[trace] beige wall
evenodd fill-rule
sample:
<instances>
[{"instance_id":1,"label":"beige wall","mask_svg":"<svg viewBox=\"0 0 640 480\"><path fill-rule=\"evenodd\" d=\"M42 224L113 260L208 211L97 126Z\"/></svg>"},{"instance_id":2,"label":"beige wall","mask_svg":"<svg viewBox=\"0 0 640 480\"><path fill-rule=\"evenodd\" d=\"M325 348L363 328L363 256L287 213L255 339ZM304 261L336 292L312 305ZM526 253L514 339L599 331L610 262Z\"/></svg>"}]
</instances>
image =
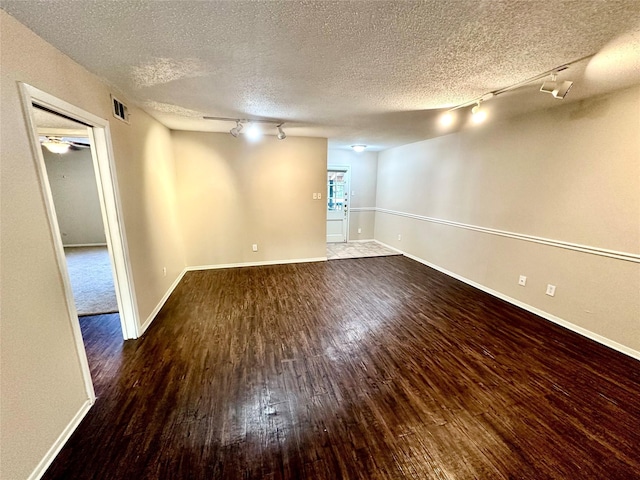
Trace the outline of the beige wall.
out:
<instances>
[{"instance_id":1,"label":"beige wall","mask_svg":"<svg viewBox=\"0 0 640 480\"><path fill-rule=\"evenodd\" d=\"M350 200L349 241L374 239L375 212L373 209L376 204L376 191L378 152L364 152L358 153L353 151L341 150L328 150L327 165L350 166L351 183L350 187L351 195ZM362 230L358 235L358 228Z\"/></svg>"},{"instance_id":2,"label":"beige wall","mask_svg":"<svg viewBox=\"0 0 640 480\"><path fill-rule=\"evenodd\" d=\"M312 200L313 192L325 192L327 145L326 139L297 137L288 137L285 142L268 135L254 144L243 138L235 138L226 133L205 133L173 131L172 136L176 161L180 215L186 251L186 263L190 266L200 266L302 259L326 257L324 200ZM258 252L252 252L252 244L258 244Z\"/></svg>"},{"instance_id":3,"label":"beige wall","mask_svg":"<svg viewBox=\"0 0 640 480\"><path fill-rule=\"evenodd\" d=\"M385 151L379 155L377 207L412 214L636 254L640 254L640 86L604 96L566 105L502 122L490 121L478 128ZM640 264L499 236L377 211L375 238L447 270L640 352ZM558 286L555 297L544 295L547 282ZM517 285L518 275L528 276L526 288Z\"/></svg>"},{"instance_id":4,"label":"beige wall","mask_svg":"<svg viewBox=\"0 0 640 480\"><path fill-rule=\"evenodd\" d=\"M71 150L64 154L56 154L49 152L46 148L42 148L53 199L63 244L70 245L106 244L105 232L101 213L91 152L89 149Z\"/></svg>"},{"instance_id":5,"label":"beige wall","mask_svg":"<svg viewBox=\"0 0 640 480\"><path fill-rule=\"evenodd\" d=\"M110 90L95 77L0 10L1 111L0 134L1 264L0 268L1 326L0 477L13 480L27 478L86 400L79 362L74 343L62 282L55 258L54 249L19 96L17 81L23 81L110 121L118 181L140 315L144 321L184 267L184 256L172 212L173 172L169 131L135 107L130 126L113 119L110 112ZM167 265L168 277L162 277L162 268Z\"/></svg>"}]
</instances>

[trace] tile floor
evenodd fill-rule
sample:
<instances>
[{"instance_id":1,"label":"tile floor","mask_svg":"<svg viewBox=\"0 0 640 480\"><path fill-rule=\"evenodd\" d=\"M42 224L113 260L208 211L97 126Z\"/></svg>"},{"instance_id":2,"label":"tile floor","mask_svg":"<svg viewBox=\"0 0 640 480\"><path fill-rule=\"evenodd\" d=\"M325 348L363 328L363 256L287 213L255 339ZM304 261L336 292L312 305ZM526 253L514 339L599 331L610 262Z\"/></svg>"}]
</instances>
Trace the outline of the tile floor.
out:
<instances>
[{"instance_id":1,"label":"tile floor","mask_svg":"<svg viewBox=\"0 0 640 480\"><path fill-rule=\"evenodd\" d=\"M400 255L402 254L386 247L374 241L369 241L365 242L333 243L327 243L327 260L353 258L357 258L383 256Z\"/></svg>"}]
</instances>

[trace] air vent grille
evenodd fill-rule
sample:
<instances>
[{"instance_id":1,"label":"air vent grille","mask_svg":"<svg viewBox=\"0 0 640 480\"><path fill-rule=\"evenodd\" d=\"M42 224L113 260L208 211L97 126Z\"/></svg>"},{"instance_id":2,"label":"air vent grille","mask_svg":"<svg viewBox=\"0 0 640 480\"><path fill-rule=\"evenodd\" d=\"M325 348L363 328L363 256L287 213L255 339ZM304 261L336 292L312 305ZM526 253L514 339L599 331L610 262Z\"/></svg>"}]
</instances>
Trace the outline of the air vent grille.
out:
<instances>
[{"instance_id":1,"label":"air vent grille","mask_svg":"<svg viewBox=\"0 0 640 480\"><path fill-rule=\"evenodd\" d=\"M125 105L115 97L111 94L113 116L117 118L128 124L129 122L129 118L128 109L126 105Z\"/></svg>"}]
</instances>

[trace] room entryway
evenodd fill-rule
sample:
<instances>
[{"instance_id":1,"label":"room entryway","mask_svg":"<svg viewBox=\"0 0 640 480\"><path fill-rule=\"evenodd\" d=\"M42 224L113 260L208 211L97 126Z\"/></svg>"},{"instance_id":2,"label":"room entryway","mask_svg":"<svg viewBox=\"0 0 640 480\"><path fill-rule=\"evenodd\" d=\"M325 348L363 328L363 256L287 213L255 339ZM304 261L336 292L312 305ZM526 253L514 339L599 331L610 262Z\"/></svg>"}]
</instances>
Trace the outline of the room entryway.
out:
<instances>
[{"instance_id":1,"label":"room entryway","mask_svg":"<svg viewBox=\"0 0 640 480\"><path fill-rule=\"evenodd\" d=\"M339 243L348 241L348 202L349 182L348 167L341 167L339 168L329 168L327 172L327 218L326 233L327 243Z\"/></svg>"}]
</instances>

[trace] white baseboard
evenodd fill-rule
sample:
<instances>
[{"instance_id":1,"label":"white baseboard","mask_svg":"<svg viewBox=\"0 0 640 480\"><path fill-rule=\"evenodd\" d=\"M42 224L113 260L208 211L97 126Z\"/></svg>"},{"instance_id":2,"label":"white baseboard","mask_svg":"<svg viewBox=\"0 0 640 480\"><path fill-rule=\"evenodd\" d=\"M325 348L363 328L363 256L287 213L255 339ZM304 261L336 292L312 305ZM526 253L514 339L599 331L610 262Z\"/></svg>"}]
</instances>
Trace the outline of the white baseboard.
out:
<instances>
[{"instance_id":1,"label":"white baseboard","mask_svg":"<svg viewBox=\"0 0 640 480\"><path fill-rule=\"evenodd\" d=\"M187 267L185 271L194 271L214 269L222 269L242 267L261 266L285 264L304 263L327 261L327 257L315 257L313 258L292 259L284 260L265 261L253 262L248 262L228 264L220 264L206 265Z\"/></svg>"},{"instance_id":2,"label":"white baseboard","mask_svg":"<svg viewBox=\"0 0 640 480\"><path fill-rule=\"evenodd\" d=\"M88 247L107 247L107 243L91 243L89 244L64 244L63 247L66 248Z\"/></svg>"},{"instance_id":3,"label":"white baseboard","mask_svg":"<svg viewBox=\"0 0 640 480\"><path fill-rule=\"evenodd\" d=\"M189 269L185 268L176 279L172 284L156 306L141 326L139 330L138 338L140 338L146 331L159 312L182 279L188 270Z\"/></svg>"},{"instance_id":4,"label":"white baseboard","mask_svg":"<svg viewBox=\"0 0 640 480\"><path fill-rule=\"evenodd\" d=\"M544 311L499 292L441 267L418 257L407 253L377 240L376 242L386 247L401 253L407 257L476 288L498 298L514 305L570 330L594 341L633 358L640 361L640 352L586 329L554 315Z\"/></svg>"},{"instance_id":5,"label":"white baseboard","mask_svg":"<svg viewBox=\"0 0 640 480\"><path fill-rule=\"evenodd\" d=\"M88 412L93 404L88 398L80 408L56 440L36 467L29 476L27 480L39 480L45 473L48 468L69 439L70 437L77 428Z\"/></svg>"},{"instance_id":6,"label":"white baseboard","mask_svg":"<svg viewBox=\"0 0 640 480\"><path fill-rule=\"evenodd\" d=\"M349 239L347 243L360 243L371 242L375 242L375 240L371 238L372 239L363 239L353 240Z\"/></svg>"},{"instance_id":7,"label":"white baseboard","mask_svg":"<svg viewBox=\"0 0 640 480\"><path fill-rule=\"evenodd\" d=\"M408 257L410 257L410 255L401 250L398 249L380 241L374 239L374 241L380 245L399 253L404 255ZM415 260L418 261L421 263L425 263L424 262L420 260Z\"/></svg>"}]
</instances>

